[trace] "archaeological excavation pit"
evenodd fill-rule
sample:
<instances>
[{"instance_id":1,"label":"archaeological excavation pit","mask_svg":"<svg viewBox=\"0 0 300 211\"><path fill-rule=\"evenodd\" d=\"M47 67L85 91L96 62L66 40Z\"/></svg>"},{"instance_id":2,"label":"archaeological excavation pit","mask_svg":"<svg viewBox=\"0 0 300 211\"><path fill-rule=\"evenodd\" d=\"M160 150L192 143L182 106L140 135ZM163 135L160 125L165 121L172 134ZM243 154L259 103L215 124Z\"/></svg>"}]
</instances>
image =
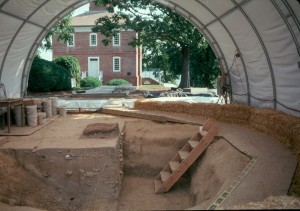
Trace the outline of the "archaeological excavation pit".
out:
<instances>
[{"instance_id":1,"label":"archaeological excavation pit","mask_svg":"<svg viewBox=\"0 0 300 211\"><path fill-rule=\"evenodd\" d=\"M217 200L222 198L222 194L231 192L230 188L248 167L248 171L242 177L246 177L253 166L253 157L237 149L226 137L218 136L200 157L168 192L163 194L156 194L154 188L154 178L184 144L191 139L199 129L199 125L174 123L168 122L162 123L155 121L99 114L76 114L57 119L31 135L18 137L14 136L5 137L1 141L0 181L1 185L0 192L1 206L26 206L49 210L146 210L185 209L193 207L197 209L206 209L215 205ZM234 192L226 197L229 202Z\"/></svg>"}]
</instances>

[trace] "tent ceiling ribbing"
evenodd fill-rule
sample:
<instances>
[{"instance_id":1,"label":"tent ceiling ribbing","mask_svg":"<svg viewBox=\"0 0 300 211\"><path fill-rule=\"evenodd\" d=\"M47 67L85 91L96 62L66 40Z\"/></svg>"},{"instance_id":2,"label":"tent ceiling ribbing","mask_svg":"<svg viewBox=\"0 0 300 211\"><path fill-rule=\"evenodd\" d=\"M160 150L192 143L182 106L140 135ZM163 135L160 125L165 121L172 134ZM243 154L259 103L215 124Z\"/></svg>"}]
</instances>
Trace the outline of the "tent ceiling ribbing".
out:
<instances>
[{"instance_id":1,"label":"tent ceiling ribbing","mask_svg":"<svg viewBox=\"0 0 300 211\"><path fill-rule=\"evenodd\" d=\"M300 117L300 1L296 0L186 0L157 0L158 2L171 8L191 21L207 39L214 51L219 61L223 73L226 77L226 83L231 86L233 102L257 107L274 108ZM8 97L21 97L26 93L29 71L34 54L40 42L53 25L68 13L91 1L89 0L26 0L22 1L16 0L0 0L0 80L5 84Z\"/></svg>"}]
</instances>

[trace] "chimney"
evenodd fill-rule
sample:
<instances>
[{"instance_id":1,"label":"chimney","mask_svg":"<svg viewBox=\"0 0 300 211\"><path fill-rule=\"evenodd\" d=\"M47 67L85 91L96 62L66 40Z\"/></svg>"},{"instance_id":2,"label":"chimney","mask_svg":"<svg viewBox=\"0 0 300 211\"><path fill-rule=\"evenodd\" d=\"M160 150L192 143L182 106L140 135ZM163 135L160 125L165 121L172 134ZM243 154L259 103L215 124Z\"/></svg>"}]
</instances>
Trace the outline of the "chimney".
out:
<instances>
[{"instance_id":1,"label":"chimney","mask_svg":"<svg viewBox=\"0 0 300 211\"><path fill-rule=\"evenodd\" d=\"M94 2L90 2L89 11L107 11L107 9L108 5L102 6L96 6Z\"/></svg>"}]
</instances>

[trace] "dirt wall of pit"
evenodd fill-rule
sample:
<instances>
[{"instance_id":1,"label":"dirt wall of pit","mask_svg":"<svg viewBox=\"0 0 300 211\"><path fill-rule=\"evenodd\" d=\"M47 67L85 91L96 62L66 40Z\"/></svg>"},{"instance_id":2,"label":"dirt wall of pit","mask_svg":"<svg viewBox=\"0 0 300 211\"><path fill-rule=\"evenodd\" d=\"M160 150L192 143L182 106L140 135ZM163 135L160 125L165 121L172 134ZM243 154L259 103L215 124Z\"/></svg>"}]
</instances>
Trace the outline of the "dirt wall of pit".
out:
<instances>
[{"instance_id":1,"label":"dirt wall of pit","mask_svg":"<svg viewBox=\"0 0 300 211\"><path fill-rule=\"evenodd\" d=\"M160 102L149 100L137 100L133 108L141 110L150 110L174 113L185 114L207 118L212 118L221 121L236 124L242 124L248 126L265 133L273 137L285 145L290 149L297 154L298 163L289 193L300 196L300 122L300 118L288 115L273 109L266 109L254 108L249 106L229 104L223 105L213 104L197 103L175 102Z\"/></svg>"},{"instance_id":2,"label":"dirt wall of pit","mask_svg":"<svg viewBox=\"0 0 300 211\"><path fill-rule=\"evenodd\" d=\"M46 209L47 210L74 210L79 208L83 200L78 198L73 198L72 194L66 192L44 182L44 180L33 176L21 165L13 154L9 154L2 151L0 151L0 158L2 162L0 162L0 202L13 206L26 206Z\"/></svg>"},{"instance_id":3,"label":"dirt wall of pit","mask_svg":"<svg viewBox=\"0 0 300 211\"><path fill-rule=\"evenodd\" d=\"M125 129L126 133L124 139L124 153L125 163L124 167L125 175L130 176L145 178L150 178L152 184L147 187L157 199L162 196L167 197L161 194L154 194L154 188L153 179L185 144L189 140L196 134L200 126L187 124L161 123L147 120L137 119L126 122ZM179 180L166 195L170 196L180 194L177 200L182 200L185 206L181 207L177 207L177 209L185 209L189 207L198 206L194 209L207 209L216 199L220 195L226 190L241 173L246 166L251 161L250 157L240 152L227 141L224 139L215 139L212 143L192 166ZM165 209L160 207L156 207L152 209Z\"/></svg>"},{"instance_id":4,"label":"dirt wall of pit","mask_svg":"<svg viewBox=\"0 0 300 211\"><path fill-rule=\"evenodd\" d=\"M194 125L186 125L167 123L160 123L147 120L142 120L138 119L136 120L128 121L125 126L124 147L124 157L126 162L124 168L125 173L130 175L147 176L152 178L156 176L161 169L170 161L176 152L183 147L186 143L195 133L198 130L198 126Z\"/></svg>"},{"instance_id":5,"label":"dirt wall of pit","mask_svg":"<svg viewBox=\"0 0 300 211\"><path fill-rule=\"evenodd\" d=\"M123 173L123 136L120 135L116 140L116 147L86 148L76 148L68 149L64 148L30 149L4 149L0 150L0 158L7 161L5 166L0 166L0 180L6 181L5 185L0 183L0 201L12 205L16 205L23 206L23 205L52 210L75 210L84 209L89 206L89 202L99 198L106 199L116 199L121 189L121 184ZM19 180L9 182L9 180ZM16 190L21 188L23 190Z\"/></svg>"},{"instance_id":6,"label":"dirt wall of pit","mask_svg":"<svg viewBox=\"0 0 300 211\"><path fill-rule=\"evenodd\" d=\"M226 190L241 173L251 160L249 156L243 153L238 150L232 145L224 139L215 139L211 145L207 149L204 154L200 157L192 167L190 171L191 176L191 188L190 192L194 200L195 206L198 206L194 208L203 210L207 209L212 205L214 200L219 196Z\"/></svg>"}]
</instances>

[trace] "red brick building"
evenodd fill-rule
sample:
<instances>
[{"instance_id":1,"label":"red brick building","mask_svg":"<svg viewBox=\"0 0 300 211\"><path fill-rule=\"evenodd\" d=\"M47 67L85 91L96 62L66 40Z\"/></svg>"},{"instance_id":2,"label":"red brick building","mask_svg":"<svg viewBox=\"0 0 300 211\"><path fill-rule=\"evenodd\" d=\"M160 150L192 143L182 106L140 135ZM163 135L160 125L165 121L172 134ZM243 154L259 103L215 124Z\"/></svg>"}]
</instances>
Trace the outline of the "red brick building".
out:
<instances>
[{"instance_id":1,"label":"red brick building","mask_svg":"<svg viewBox=\"0 0 300 211\"><path fill-rule=\"evenodd\" d=\"M80 64L82 76L93 76L102 80L103 84L107 84L108 80L121 78L128 81L133 85L141 85L142 57L142 52L141 48L136 48L128 45L128 43L132 38L137 36L137 32L128 30L126 31L122 31L117 35L113 37L112 42L108 46L104 46L102 42L104 36L99 33L92 33L91 28L95 25L95 21L99 18L110 14L103 8L97 7L91 3L90 10L81 15L72 18L72 25L75 31L72 36L72 40L67 43L60 43L54 37L52 42L53 50L53 58L64 55L71 55L76 57Z\"/></svg>"}]
</instances>

